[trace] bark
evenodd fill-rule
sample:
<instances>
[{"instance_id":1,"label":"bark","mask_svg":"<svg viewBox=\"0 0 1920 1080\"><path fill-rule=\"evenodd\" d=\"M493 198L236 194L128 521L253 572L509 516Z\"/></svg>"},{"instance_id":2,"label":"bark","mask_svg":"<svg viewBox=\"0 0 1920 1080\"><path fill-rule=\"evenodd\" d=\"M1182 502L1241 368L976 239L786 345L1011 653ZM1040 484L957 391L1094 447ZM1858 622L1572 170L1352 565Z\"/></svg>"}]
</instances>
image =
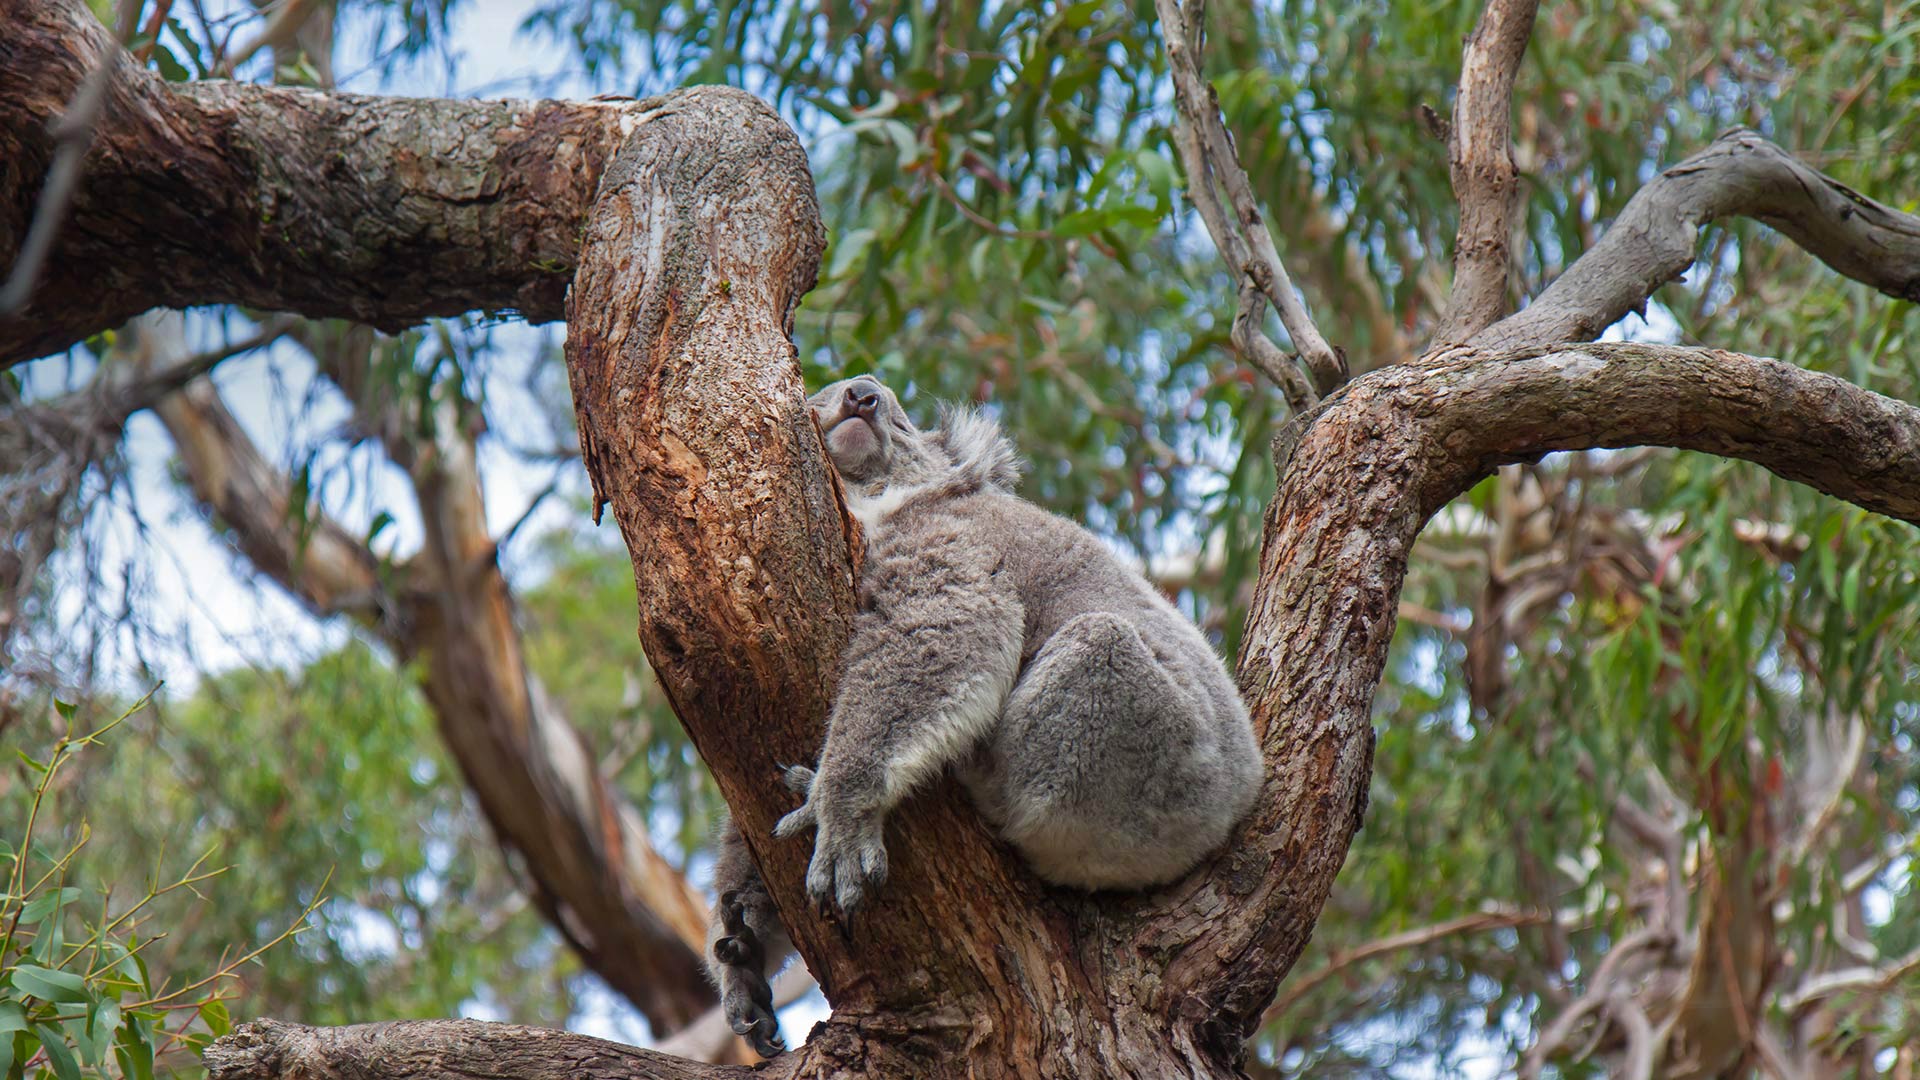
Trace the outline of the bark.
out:
<instances>
[{"instance_id":1,"label":"bark","mask_svg":"<svg viewBox=\"0 0 1920 1080\"><path fill-rule=\"evenodd\" d=\"M204 1051L204 1060L211 1076L223 1080L377 1080L388 1077L438 1077L480 1080L509 1076L522 1080L578 1080L581 1076L613 1080L716 1080L754 1076L754 1071L744 1067L703 1064L581 1035L515 1025L468 1020L387 1022L323 1029L270 1020L245 1023Z\"/></svg>"},{"instance_id":2,"label":"bark","mask_svg":"<svg viewBox=\"0 0 1920 1080\"><path fill-rule=\"evenodd\" d=\"M1512 88L1535 22L1539 0L1491 0L1467 43L1449 141L1451 183L1460 207L1455 247L1455 276L1449 310L1434 338L1438 344L1462 343L1505 311L1513 217L1518 191L1518 175L1510 145Z\"/></svg>"},{"instance_id":3,"label":"bark","mask_svg":"<svg viewBox=\"0 0 1920 1080\"><path fill-rule=\"evenodd\" d=\"M403 658L420 658L421 685L446 744L498 838L528 880L535 904L593 970L636 1006L660 1034L683 1028L715 1004L698 959L704 940L704 901L651 846L642 819L598 770L575 729L530 685L506 582L494 560L471 443L448 421L440 443L410 444L406 456L428 535L424 550L407 564L384 567L355 534L323 515L310 515L303 531L292 522L290 482L249 439L211 385L203 380L159 401L155 410L173 438L190 487L256 569L286 588L317 615L349 614ZM150 353L178 350L178 320L146 321L139 336Z\"/></svg>"},{"instance_id":4,"label":"bark","mask_svg":"<svg viewBox=\"0 0 1920 1080\"><path fill-rule=\"evenodd\" d=\"M518 312L534 322L559 319L594 189L606 162L634 122L631 104L406 99L333 94L220 81L169 84L139 67L77 0L0 0L0 182L0 266L12 266L39 205L55 145L49 123L61 117L91 69L106 65L106 88L72 200L26 310L0 319L0 367L60 350L151 308L226 303L320 317L347 317L391 332L425 319L480 310Z\"/></svg>"},{"instance_id":5,"label":"bark","mask_svg":"<svg viewBox=\"0 0 1920 1080\"><path fill-rule=\"evenodd\" d=\"M1413 540L1432 513L1499 465L1556 450L1660 444L1744 458L1869 508L1920 524L1920 411L1825 376L1738 354L1643 345L1540 346L1596 332L1674 271L1666 239L1721 213L1755 213L1801 239L1838 269L1906 297L1912 222L1741 136L1661 178L1595 249L1528 309L1456 347L1361 378L1291 425L1276 444L1282 482L1268 517L1240 670L1268 760L1262 804L1215 861L1160 894L1092 897L1040 888L946 783L907 803L889 824L892 878L855 925L836 925L800 903L807 845L770 843L771 823L794 802L776 780L777 765L813 758L852 610L857 542L806 410L789 335L792 310L815 277L823 239L804 153L771 109L740 92L706 87L619 109L392 101L219 86L169 90L114 59L110 94L53 276L82 264L121 291L45 287L40 308L0 329L6 357L110 327L121 304L242 302L397 322L505 302L550 317L562 283L525 271L527 253L569 247L608 156L572 284L568 360L589 474L629 544L640 590L640 634L670 699L716 778L835 1013L802 1048L762 1070L768 1075L1219 1076L1236 1072L1247 1035L1304 946L1364 812L1372 743L1369 720ZM484 545L472 543L471 461L446 459L417 477L438 571L423 588L464 593L452 606L423 612L367 576L364 556L344 551L310 601L419 626L424 654L463 657L429 682L455 712L481 710L486 734L475 761L538 797L544 778L513 772L537 721ZM725 1072L549 1033L454 1022L323 1031L252 1025L207 1052L216 1076L307 1074L706 1076ZM0 90L1 243L18 243L46 153L37 132L103 48L72 5L0 0L0 63L33 76ZM589 841L552 854L562 875L612 850ZM126 215L118 202L137 188L186 200ZM145 276L157 250L182 264L163 284ZM505 677L495 701L474 700L477 685ZM60 53L62 32L93 47Z\"/></svg>"}]
</instances>

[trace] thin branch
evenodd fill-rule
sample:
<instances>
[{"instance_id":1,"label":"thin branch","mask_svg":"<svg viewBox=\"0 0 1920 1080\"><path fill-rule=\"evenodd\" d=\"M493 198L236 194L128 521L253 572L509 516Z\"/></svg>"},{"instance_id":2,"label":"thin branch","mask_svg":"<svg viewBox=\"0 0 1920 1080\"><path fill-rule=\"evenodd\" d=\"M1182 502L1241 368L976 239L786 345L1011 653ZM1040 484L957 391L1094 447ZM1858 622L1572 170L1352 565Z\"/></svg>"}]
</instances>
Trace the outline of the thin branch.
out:
<instances>
[{"instance_id":1,"label":"thin branch","mask_svg":"<svg viewBox=\"0 0 1920 1080\"><path fill-rule=\"evenodd\" d=\"M1845 992L1883 992L1915 972L1920 972L1920 948L1916 948L1892 963L1879 967L1864 966L1844 969L1809 977L1791 992L1782 996L1778 1004L1784 1012L1791 1015L1824 999Z\"/></svg>"},{"instance_id":2,"label":"thin branch","mask_svg":"<svg viewBox=\"0 0 1920 1080\"><path fill-rule=\"evenodd\" d=\"M1624 980L1623 968L1642 951L1664 951L1673 947L1676 938L1665 927L1643 926L1622 937L1607 953L1596 970L1585 993L1560 1013L1523 1057L1519 1073L1525 1080L1537 1080L1549 1056L1564 1047L1587 1015L1607 1008L1615 996L1617 984Z\"/></svg>"},{"instance_id":3,"label":"thin branch","mask_svg":"<svg viewBox=\"0 0 1920 1080\"><path fill-rule=\"evenodd\" d=\"M1544 913L1523 911L1477 913L1406 931L1336 952L1322 966L1310 973L1294 977L1284 984L1282 993L1266 1011L1263 1020L1271 1020L1282 1015L1325 981L1356 964L1401 950L1419 947L1450 936L1507 928L1544 924L1552 921L1552 916Z\"/></svg>"},{"instance_id":4,"label":"thin branch","mask_svg":"<svg viewBox=\"0 0 1920 1080\"><path fill-rule=\"evenodd\" d=\"M1692 263L1700 231L1710 220L1748 216L1772 226L1838 272L1897 299L1920 302L1920 217L1889 208L1814 170L1756 133L1737 129L1722 136L1705 150L1662 173L1634 195L1604 235L1527 307L1473 336L1471 345L1497 350L1592 339L1627 313L1639 309L1660 286L1680 278Z\"/></svg>"},{"instance_id":5,"label":"thin branch","mask_svg":"<svg viewBox=\"0 0 1920 1080\"><path fill-rule=\"evenodd\" d=\"M1174 80L1176 102L1183 123L1176 140L1188 177L1188 192L1222 255L1236 276L1249 281L1274 308L1312 376L1317 393L1324 395L1347 380L1345 359L1326 342L1307 311L1281 261L1221 115L1216 94L1199 70L1204 18L1204 5L1188 0L1184 12L1178 0L1155 0ZM1267 341L1268 352L1251 353L1242 346L1243 357L1271 378L1278 347ZM1231 225L1212 187L1216 180L1224 190L1235 214ZM1244 322L1256 328L1243 296L1236 328ZM1252 339L1245 333L1236 333L1236 346ZM1292 399L1296 392L1286 382L1276 379Z\"/></svg>"},{"instance_id":6,"label":"thin branch","mask_svg":"<svg viewBox=\"0 0 1920 1080\"><path fill-rule=\"evenodd\" d=\"M1489 0L1464 52L1459 88L1448 140L1451 182L1461 210L1454 255L1455 274L1449 309L1435 336L1436 344L1463 342L1498 318L1505 306L1518 176L1510 145L1513 84L1534 26L1539 0Z\"/></svg>"},{"instance_id":7,"label":"thin branch","mask_svg":"<svg viewBox=\"0 0 1920 1080\"><path fill-rule=\"evenodd\" d=\"M219 78L231 78L236 70L260 51L279 49L292 42L304 24L321 6L318 0L284 0L279 9L272 14L259 34L232 51L216 67L214 75Z\"/></svg>"}]
</instances>

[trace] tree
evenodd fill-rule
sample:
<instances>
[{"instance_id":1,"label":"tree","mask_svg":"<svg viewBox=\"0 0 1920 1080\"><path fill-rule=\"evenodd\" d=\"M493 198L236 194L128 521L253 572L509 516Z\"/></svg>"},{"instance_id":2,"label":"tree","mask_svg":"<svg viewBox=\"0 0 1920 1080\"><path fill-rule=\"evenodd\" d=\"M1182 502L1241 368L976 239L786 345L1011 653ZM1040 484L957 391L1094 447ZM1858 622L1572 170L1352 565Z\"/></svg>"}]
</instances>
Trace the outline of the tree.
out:
<instances>
[{"instance_id":1,"label":"tree","mask_svg":"<svg viewBox=\"0 0 1920 1080\"><path fill-rule=\"evenodd\" d=\"M870 921L845 937L797 904L804 852L763 841L785 802L767 777L814 747L850 599L856 541L802 415L789 332L820 259L819 219L804 157L776 114L738 94L702 89L639 104L526 108L323 98L324 123L293 125L285 92L223 85L168 91L126 65L98 31L77 42L70 23L16 18L9 35L24 70L66 74L0 105L0 124L32 164L52 156L31 120L57 114L98 56L108 56L111 94L96 137L114 148L74 191L67 261L117 272L111 310L46 286L4 332L20 357L105 329L150 303L235 302L389 323L503 303L549 318L572 269L568 350L585 463L627 539L641 590L641 633L655 672L747 833L836 1016L780 1069L923 1074L1043 1070L1228 1073L1319 917L1365 809L1374 738L1369 721L1416 538L1432 516L1504 465L1556 451L1662 444L1739 458L1901 521L1920 521L1915 409L1833 377L1738 353L1671 346L1586 343L1689 265L1702 221L1742 214L1774 225L1839 272L1911 300L1914 220L1842 187L1752 133L1729 134L1639 189L1608 230L1517 314L1506 317L1514 214L1509 95L1536 17L1532 5L1495 2L1468 43L1452 119L1441 122L1461 210L1452 294L1427 350L1342 386L1338 354L1316 344L1194 58L1202 38L1198 8L1160 12L1184 133L1178 141L1192 200L1230 267L1239 308L1232 337L1246 363L1275 379L1297 411L1275 442L1279 487L1269 506L1238 667L1267 747L1271 779L1261 808L1219 860L1162 896L1086 899L1044 893L996 849L951 790L916 802L893 840L897 874ZM1696 880L1703 900L1657 903L1546 1021L1529 1069L1560 1053L1585 1023L1626 1071L1702 1075L1813 1068L1832 1055L1806 1021L1838 991L1883 991L1911 973L1912 959L1833 967L1807 957L1785 1001L1772 895L1818 829L1780 841L1783 770L1701 700L1737 681L1688 667L1715 654L1673 633L1673 599L1630 588L1660 645L1631 691L1716 749L1685 780L1712 794L1689 870L1686 835L1621 792L1617 818L1660 856L1662 890ZM321 1032L270 1025L250 1028L210 1054L217 1072L273 1074L293 1051L370 1072L437 1056L443 1068L538 1071L616 1052L556 1035L416 1027ZM229 238L166 282L141 273L141 245L166 243L165 221L108 235L115 183L165 184L169 169L195 177L179 227ZM484 131L495 159L542 166L499 170L449 154L416 189L381 163L404 157L408 123ZM1556 482L1552 473L1504 474L1500 516L1525 540L1524 500L1582 498L1595 472ZM1511 709L1500 631L1477 622L1469 659L1480 709ZM1844 710L1813 731L1833 736L1815 771L1850 777L1861 764ZM1476 926L1571 925L1595 914L1538 909L1485 915ZM259 224L221 200L253 189L300 210ZM1298 375L1261 329L1270 303L1306 364ZM644 1054L615 1067L668 1076L718 1071ZM1833 778L1796 777L1819 824ZM1538 605L1504 597L1489 609L1538 620ZM39 187L23 182L9 205L26 222ZM1665 709L1674 682L1696 686L1695 700ZM1504 551L1498 586L1526 584ZM1911 569L1893 568L1886 585L1912 592ZM458 272L422 275L455 254Z\"/></svg>"}]
</instances>

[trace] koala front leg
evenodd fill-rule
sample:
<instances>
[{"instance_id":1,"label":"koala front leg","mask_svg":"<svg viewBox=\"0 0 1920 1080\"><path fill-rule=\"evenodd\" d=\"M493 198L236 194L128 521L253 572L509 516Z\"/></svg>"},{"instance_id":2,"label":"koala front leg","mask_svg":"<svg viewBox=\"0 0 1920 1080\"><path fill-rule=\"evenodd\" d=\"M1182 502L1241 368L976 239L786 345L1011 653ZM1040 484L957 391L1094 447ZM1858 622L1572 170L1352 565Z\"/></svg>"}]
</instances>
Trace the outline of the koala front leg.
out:
<instances>
[{"instance_id":1,"label":"koala front leg","mask_svg":"<svg viewBox=\"0 0 1920 1080\"><path fill-rule=\"evenodd\" d=\"M805 804L778 823L775 836L789 837L812 825L818 830L806 885L816 904L850 912L887 876L887 858L882 829L886 814L919 783L967 755L994 726L1017 674L1023 641L1024 613L1012 589L987 568L921 561L908 569L878 566L874 593L851 635L817 776L812 776Z\"/></svg>"}]
</instances>

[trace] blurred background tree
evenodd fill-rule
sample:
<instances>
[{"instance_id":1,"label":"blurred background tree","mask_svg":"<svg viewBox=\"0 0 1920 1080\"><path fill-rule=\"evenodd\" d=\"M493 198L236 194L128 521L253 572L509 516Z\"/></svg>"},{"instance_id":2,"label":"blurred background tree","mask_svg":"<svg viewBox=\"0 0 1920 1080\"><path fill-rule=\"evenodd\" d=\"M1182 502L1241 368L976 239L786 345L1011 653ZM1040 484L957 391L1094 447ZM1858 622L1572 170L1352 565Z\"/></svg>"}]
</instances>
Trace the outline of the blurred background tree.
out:
<instances>
[{"instance_id":1,"label":"blurred background tree","mask_svg":"<svg viewBox=\"0 0 1920 1080\"><path fill-rule=\"evenodd\" d=\"M107 705L167 683L110 747L70 769L53 805L94 824L85 870L93 881L133 880L158 850L216 852L236 868L204 907L181 906L151 964L206 971L235 933L270 938L331 883L311 929L241 976L233 1010L320 1022L462 1013L586 1027L635 1040L680 1029L712 1000L689 971L716 797L649 676L633 632L632 580L610 531L588 526L556 332L474 317L387 339L351 327L212 310L135 328L0 375L0 407L22 440L0 494L15 528L0 540L0 731L30 752L67 730L52 696ZM1486 1075L1541 1063L1565 1076L1600 1075L1619 1046L1602 1006L1620 997L1683 1045L1728 1024L1719 951L1778 970L1759 1008L1732 1021L1766 1029L1777 1075L1911 1075L1920 1038L1920 919L1915 919L1920 554L1908 530L1736 463L1665 451L1561 455L1505 470L1435 519L1411 568L1393 666L1377 703L1373 804L1306 959L1281 990L1251 1069L1278 1075ZM1088 523L1150 572L1234 653L1285 400L1230 352L1234 285L1182 196L1165 63L1150 3L788 5L647 0L171 4L143 5L135 45L169 79L224 75L385 92L648 94L691 82L733 82L770 98L809 142L830 234L828 264L797 325L809 381L877 371L924 417L939 399L976 400L1000 416L1034 464L1025 494ZM1543 10L1514 95L1524 241L1515 245L1515 298L1538 293L1648 179L1732 125L1752 126L1844 183L1911 209L1920 15L1913 4L1559 4ZM1359 372L1411 356L1443 313L1455 217L1445 155L1420 107L1445 113L1477 3L1219 6L1207 59L1241 155L1317 319ZM1897 399L1920 401L1920 317L1746 222L1713 228L1692 271L1609 335L1724 346L1829 371ZM503 656L526 666L535 694L472 675ZM545 861L548 842L614 868L581 878ZM0 820L31 792L27 770L0 774ZM459 596L435 585L478 558L492 569ZM529 791L551 812L503 817ZM492 776L487 763L517 754L524 774ZM214 375L181 392L182 364ZM232 475L261 481L233 503Z\"/></svg>"}]
</instances>

